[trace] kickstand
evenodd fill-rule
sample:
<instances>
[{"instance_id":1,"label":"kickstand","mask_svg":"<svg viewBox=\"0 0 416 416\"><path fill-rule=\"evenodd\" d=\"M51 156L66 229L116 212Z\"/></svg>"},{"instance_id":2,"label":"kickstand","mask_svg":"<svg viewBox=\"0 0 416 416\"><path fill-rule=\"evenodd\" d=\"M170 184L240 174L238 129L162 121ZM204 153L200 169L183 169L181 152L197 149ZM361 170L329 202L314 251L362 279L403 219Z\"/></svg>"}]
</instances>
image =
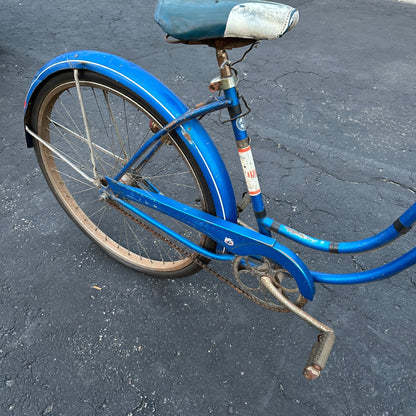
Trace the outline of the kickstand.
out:
<instances>
[{"instance_id":1,"label":"kickstand","mask_svg":"<svg viewBox=\"0 0 416 416\"><path fill-rule=\"evenodd\" d=\"M331 328L320 322L292 303L273 283L270 277L264 274L261 278L262 283L267 290L282 304L288 309L310 325L320 331L317 342L313 346L305 367L303 373L304 377L310 380L316 379L320 377L321 372L324 368L327 361L335 340L335 336L334 332Z\"/></svg>"}]
</instances>

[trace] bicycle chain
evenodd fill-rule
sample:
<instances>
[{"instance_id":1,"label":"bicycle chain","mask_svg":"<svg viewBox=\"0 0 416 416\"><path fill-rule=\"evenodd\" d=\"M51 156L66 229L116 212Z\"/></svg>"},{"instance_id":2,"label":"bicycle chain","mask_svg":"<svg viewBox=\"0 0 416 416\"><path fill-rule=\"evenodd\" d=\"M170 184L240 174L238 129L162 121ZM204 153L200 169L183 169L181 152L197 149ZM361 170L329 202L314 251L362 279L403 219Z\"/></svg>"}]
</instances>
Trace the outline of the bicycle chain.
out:
<instances>
[{"instance_id":1,"label":"bicycle chain","mask_svg":"<svg viewBox=\"0 0 416 416\"><path fill-rule=\"evenodd\" d=\"M158 238L167 244L185 257L190 258L203 269L209 272L238 292L255 303L269 310L280 312L291 312L288 310L282 310L281 305L276 305L270 302L268 303L259 299L243 289L221 274L210 267L198 258L198 254L188 252L154 229L144 222L123 209L113 200L109 199L107 203L112 206L126 216Z\"/></svg>"}]
</instances>

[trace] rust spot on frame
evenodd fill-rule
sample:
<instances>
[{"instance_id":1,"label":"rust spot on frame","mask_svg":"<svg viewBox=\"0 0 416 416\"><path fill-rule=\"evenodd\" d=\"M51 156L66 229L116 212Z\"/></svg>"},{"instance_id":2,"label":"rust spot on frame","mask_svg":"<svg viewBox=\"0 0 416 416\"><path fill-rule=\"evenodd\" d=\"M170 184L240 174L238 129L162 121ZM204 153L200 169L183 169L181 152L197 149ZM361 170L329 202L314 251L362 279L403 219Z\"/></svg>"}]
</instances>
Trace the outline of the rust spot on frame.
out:
<instances>
[{"instance_id":1,"label":"rust spot on frame","mask_svg":"<svg viewBox=\"0 0 416 416\"><path fill-rule=\"evenodd\" d=\"M191 143L192 141L192 139L189 133L187 132L185 132L183 133L185 138Z\"/></svg>"}]
</instances>

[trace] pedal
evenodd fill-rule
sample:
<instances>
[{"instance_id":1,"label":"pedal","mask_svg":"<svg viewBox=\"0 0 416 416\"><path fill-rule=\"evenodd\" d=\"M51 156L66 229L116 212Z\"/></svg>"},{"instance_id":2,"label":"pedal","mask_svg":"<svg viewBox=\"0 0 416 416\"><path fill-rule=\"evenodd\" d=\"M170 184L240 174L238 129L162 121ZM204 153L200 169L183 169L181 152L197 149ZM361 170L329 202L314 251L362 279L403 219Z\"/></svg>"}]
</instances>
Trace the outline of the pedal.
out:
<instances>
[{"instance_id":1,"label":"pedal","mask_svg":"<svg viewBox=\"0 0 416 416\"><path fill-rule=\"evenodd\" d=\"M239 214L248 206L251 201L250 196L247 192L245 192L240 200L237 204L237 213Z\"/></svg>"},{"instance_id":2,"label":"pedal","mask_svg":"<svg viewBox=\"0 0 416 416\"><path fill-rule=\"evenodd\" d=\"M295 305L280 292L274 285L269 276L265 275L261 277L261 281L266 289L288 309L310 325L320 331L317 342L313 346L305 367L303 373L304 377L309 380L313 380L319 378L321 373L325 366L335 341L335 336L334 332L331 328L317 320Z\"/></svg>"},{"instance_id":3,"label":"pedal","mask_svg":"<svg viewBox=\"0 0 416 416\"><path fill-rule=\"evenodd\" d=\"M335 334L332 332L324 332L319 335L317 341L313 346L309 357L306 364L303 374L305 378L309 380L313 380L319 378L321 372L324 368L328 359L333 346L335 341Z\"/></svg>"}]
</instances>

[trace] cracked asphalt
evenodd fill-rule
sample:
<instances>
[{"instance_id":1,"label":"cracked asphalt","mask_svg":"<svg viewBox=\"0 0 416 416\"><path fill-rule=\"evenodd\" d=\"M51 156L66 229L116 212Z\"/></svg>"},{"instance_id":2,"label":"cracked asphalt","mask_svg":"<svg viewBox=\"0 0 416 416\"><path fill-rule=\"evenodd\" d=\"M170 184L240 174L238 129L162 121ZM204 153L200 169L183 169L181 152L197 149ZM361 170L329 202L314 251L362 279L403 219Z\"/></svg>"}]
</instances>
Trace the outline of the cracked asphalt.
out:
<instances>
[{"instance_id":1,"label":"cracked asphalt","mask_svg":"<svg viewBox=\"0 0 416 416\"><path fill-rule=\"evenodd\" d=\"M164 82L190 106L207 98L209 81L217 75L213 50L205 46L167 45L152 17L156 1L75 0L68 2L2 0L0 7L0 140L0 220L2 256L0 274L0 415L269 415L323 415L414 416L416 412L416 301L416 281L414 267L391 279L375 283L348 287L319 285L315 300L305 307L309 313L334 328L337 339L322 378L311 383L303 379L301 372L317 333L293 315L272 313L251 302L205 272L177 281L159 281L125 268L105 255L71 223L52 196L40 172L33 151L25 148L22 113L27 88L39 68L54 56L74 49L95 49L117 54L144 67ZM295 0L289 3L299 8L301 17L297 27L278 41L263 42L239 65L240 89L253 111L246 118L269 215L310 235L336 241L361 239L387 227L414 201L416 189L414 166L416 127L416 5L388 0ZM390 247L361 256L327 256L291 246L312 270L347 272L364 270L388 262L413 247L415 240L412 231ZM227 163L237 195L243 192L243 183L229 126L220 123L216 114L203 120ZM216 269L230 277L230 266L219 264ZM230 56L236 60L243 51L235 49Z\"/></svg>"}]
</instances>

